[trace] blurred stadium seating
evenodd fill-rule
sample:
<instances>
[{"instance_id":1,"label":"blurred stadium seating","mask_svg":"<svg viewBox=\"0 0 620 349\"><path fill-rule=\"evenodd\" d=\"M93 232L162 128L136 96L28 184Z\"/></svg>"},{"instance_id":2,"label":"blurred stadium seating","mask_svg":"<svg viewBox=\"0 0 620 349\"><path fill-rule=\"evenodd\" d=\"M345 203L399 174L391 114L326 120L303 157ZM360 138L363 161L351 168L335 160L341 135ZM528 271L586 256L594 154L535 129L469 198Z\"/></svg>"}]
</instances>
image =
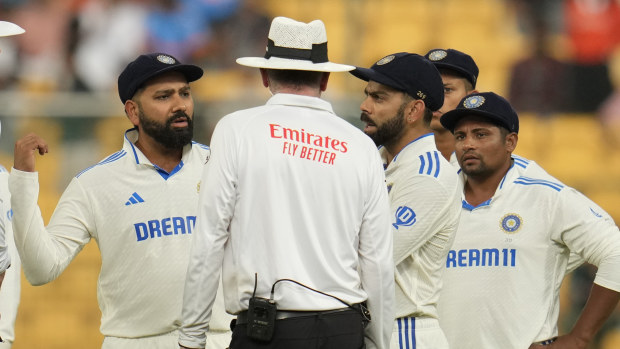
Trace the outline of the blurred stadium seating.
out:
<instances>
[{"instance_id":1,"label":"blurred stadium seating","mask_svg":"<svg viewBox=\"0 0 620 349\"><path fill-rule=\"evenodd\" d=\"M465 51L472 55L480 67L479 90L506 95L510 70L513 63L527 54L525 39L518 29L516 15L504 0L264 0L261 5L269 16L287 16L303 21L323 19L328 31L330 61L368 66L386 54L403 51L425 54L431 48L453 48ZM12 144L20 136L31 131L39 133L49 142L51 151L36 162L40 173L41 190L39 202L46 222L51 215L61 192L74 174L122 146L122 134L129 126L115 92L105 95L87 95L75 93L53 92L40 95L27 89L0 93L0 116L4 135L0 143L0 160L8 169L12 163ZM602 134L600 123L593 114L558 114L544 118L522 113L520 139L516 153L536 161L559 179L583 192L610 213L616 221L620 221L620 149L609 146ZM99 332L99 312L96 296L96 282L100 266L98 247L92 241L57 281L41 287L31 287L24 278L17 328L17 340L13 348L98 348L103 338ZM263 102L268 95L261 87L257 72L244 68L207 71L205 77L194 85L201 120L197 120L197 140L208 143L212 128L220 117L233 110ZM357 125L363 84L347 74L333 74L325 98L333 102L337 112ZM617 325L616 330L608 333L599 349L620 349L620 329ZM79 120L86 129L75 130L70 126Z\"/></svg>"}]
</instances>

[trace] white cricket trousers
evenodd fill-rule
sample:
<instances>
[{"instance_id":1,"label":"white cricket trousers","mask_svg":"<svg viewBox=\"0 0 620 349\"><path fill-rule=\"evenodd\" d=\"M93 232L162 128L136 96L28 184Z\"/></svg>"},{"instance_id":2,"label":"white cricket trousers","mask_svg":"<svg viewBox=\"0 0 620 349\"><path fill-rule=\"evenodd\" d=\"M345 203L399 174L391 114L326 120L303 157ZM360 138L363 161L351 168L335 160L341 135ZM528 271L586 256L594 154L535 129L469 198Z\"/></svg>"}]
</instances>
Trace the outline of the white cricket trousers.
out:
<instances>
[{"instance_id":1,"label":"white cricket trousers","mask_svg":"<svg viewBox=\"0 0 620 349\"><path fill-rule=\"evenodd\" d=\"M135 338L105 337L103 342L102 349L178 349L179 347L178 343L179 333L177 330L160 335L147 337ZM219 332L214 332L208 331L207 336L206 349L227 349L230 343L232 333L231 331Z\"/></svg>"},{"instance_id":2,"label":"white cricket trousers","mask_svg":"<svg viewBox=\"0 0 620 349\"><path fill-rule=\"evenodd\" d=\"M447 340L439 325L438 320L433 318L425 318L403 317L395 320L390 346L390 349L449 349Z\"/></svg>"}]
</instances>

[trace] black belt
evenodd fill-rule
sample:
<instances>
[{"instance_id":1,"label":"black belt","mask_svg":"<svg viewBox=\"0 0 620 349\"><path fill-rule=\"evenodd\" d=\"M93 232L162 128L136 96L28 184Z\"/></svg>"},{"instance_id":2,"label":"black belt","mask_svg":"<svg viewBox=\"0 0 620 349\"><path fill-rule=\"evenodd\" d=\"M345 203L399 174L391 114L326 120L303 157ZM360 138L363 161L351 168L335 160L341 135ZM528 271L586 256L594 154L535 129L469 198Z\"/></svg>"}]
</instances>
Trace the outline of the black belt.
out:
<instances>
[{"instance_id":1,"label":"black belt","mask_svg":"<svg viewBox=\"0 0 620 349\"><path fill-rule=\"evenodd\" d=\"M276 311L276 320L281 320L293 318L304 317L308 317L320 315L325 315L329 314L342 312L347 311L355 311L355 308L351 307L341 308L332 310L318 311L290 311L280 310ZM247 324L247 311L243 311L237 315L236 324L237 325Z\"/></svg>"}]
</instances>

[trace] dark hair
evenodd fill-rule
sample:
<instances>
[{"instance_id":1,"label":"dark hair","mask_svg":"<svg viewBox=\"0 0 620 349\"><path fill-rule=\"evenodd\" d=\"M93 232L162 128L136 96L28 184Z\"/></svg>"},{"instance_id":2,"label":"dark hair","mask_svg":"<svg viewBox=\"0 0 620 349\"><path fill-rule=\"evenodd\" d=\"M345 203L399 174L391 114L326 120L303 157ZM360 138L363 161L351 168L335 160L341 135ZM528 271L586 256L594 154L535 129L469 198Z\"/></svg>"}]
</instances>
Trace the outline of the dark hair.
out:
<instances>
[{"instance_id":1,"label":"dark hair","mask_svg":"<svg viewBox=\"0 0 620 349\"><path fill-rule=\"evenodd\" d=\"M495 125L499 128L500 134L500 136L504 139L506 139L507 135L512 134L510 133L514 133L513 132L509 130L505 127L501 125L497 124Z\"/></svg>"},{"instance_id":2,"label":"dark hair","mask_svg":"<svg viewBox=\"0 0 620 349\"><path fill-rule=\"evenodd\" d=\"M426 106L424 110L423 121L424 123L427 128L430 127L430 124L432 120L433 112L432 110L427 107Z\"/></svg>"},{"instance_id":3,"label":"dark hair","mask_svg":"<svg viewBox=\"0 0 620 349\"><path fill-rule=\"evenodd\" d=\"M438 69L440 73L440 74L461 79L464 81L466 92L470 92L474 90L474 86L473 85L465 75L455 70L443 67Z\"/></svg>"},{"instance_id":4,"label":"dark hair","mask_svg":"<svg viewBox=\"0 0 620 349\"><path fill-rule=\"evenodd\" d=\"M268 69L267 72L270 80L274 83L286 86L298 88L309 86L310 87L320 87L321 78L324 73L322 72L295 70Z\"/></svg>"}]
</instances>

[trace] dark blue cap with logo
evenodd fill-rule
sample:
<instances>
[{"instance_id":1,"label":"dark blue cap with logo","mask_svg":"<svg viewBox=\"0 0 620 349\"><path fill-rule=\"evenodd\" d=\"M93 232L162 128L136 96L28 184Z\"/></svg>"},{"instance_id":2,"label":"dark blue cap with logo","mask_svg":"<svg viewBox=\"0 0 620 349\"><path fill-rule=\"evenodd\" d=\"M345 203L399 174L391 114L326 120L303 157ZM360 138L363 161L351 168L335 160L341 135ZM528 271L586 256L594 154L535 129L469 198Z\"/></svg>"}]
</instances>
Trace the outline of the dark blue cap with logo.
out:
<instances>
[{"instance_id":1,"label":"dark blue cap with logo","mask_svg":"<svg viewBox=\"0 0 620 349\"><path fill-rule=\"evenodd\" d=\"M489 122L505 128L512 132L518 133L519 129L519 122L518 115L507 100L500 96L492 92L472 93L461 100L457 108L442 115L440 121L443 127L454 133L454 128L460 119L467 116L481 116L486 118Z\"/></svg>"},{"instance_id":2,"label":"dark blue cap with logo","mask_svg":"<svg viewBox=\"0 0 620 349\"><path fill-rule=\"evenodd\" d=\"M386 56L378 61L369 68L362 68L358 67L349 73L363 80L367 81L371 80L379 83L407 93L414 98L423 100L426 106L433 111L440 109L443 105L444 95L443 84L439 73L432 63L420 55L405 52L401 52Z\"/></svg>"},{"instance_id":3,"label":"dark blue cap with logo","mask_svg":"<svg viewBox=\"0 0 620 349\"><path fill-rule=\"evenodd\" d=\"M177 71L183 74L186 78L188 83L199 79L203 74L203 70L198 66L187 64L181 64L177 59L170 55L163 53L150 53L141 55L133 61L131 61L119 76L118 81L118 90L120 98L123 103L132 98L136 91L148 80L163 73L171 71Z\"/></svg>"},{"instance_id":4,"label":"dark blue cap with logo","mask_svg":"<svg viewBox=\"0 0 620 349\"><path fill-rule=\"evenodd\" d=\"M460 51L453 49L432 49L424 56L431 61L438 69L443 68L449 69L454 71L465 77L473 86L475 88L479 71L479 69L472 57Z\"/></svg>"}]
</instances>

